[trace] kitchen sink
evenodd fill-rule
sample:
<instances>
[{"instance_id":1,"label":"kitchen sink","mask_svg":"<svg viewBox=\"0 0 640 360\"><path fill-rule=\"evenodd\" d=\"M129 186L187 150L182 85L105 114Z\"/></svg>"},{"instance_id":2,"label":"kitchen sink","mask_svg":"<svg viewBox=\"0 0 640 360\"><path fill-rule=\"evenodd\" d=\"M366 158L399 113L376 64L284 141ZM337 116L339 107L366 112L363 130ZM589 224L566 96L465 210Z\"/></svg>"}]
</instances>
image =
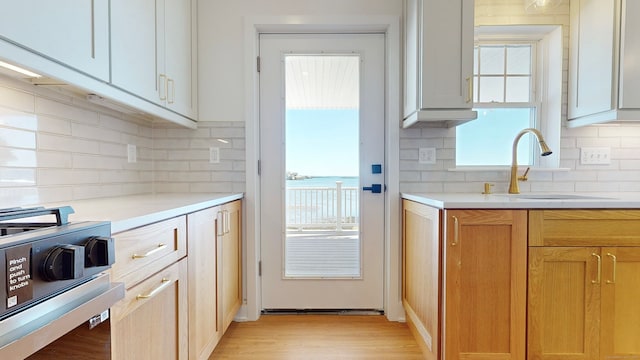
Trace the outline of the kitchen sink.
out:
<instances>
[{"instance_id":1,"label":"kitchen sink","mask_svg":"<svg viewBox=\"0 0 640 360\"><path fill-rule=\"evenodd\" d=\"M594 196L583 195L569 194L502 194L499 196L513 197L511 198L528 199L551 200L570 200L593 199L611 199L609 198Z\"/></svg>"}]
</instances>

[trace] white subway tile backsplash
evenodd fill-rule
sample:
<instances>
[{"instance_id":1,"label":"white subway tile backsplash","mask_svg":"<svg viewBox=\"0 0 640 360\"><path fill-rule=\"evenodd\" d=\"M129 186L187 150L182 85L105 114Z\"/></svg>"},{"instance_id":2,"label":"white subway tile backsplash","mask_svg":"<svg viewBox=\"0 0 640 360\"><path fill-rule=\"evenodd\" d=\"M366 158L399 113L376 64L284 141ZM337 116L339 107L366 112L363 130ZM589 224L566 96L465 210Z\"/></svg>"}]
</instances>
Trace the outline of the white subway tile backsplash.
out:
<instances>
[{"instance_id":1,"label":"white subway tile backsplash","mask_svg":"<svg viewBox=\"0 0 640 360\"><path fill-rule=\"evenodd\" d=\"M29 149L36 149L36 132L28 131L6 128L0 133L0 146L7 147Z\"/></svg>"},{"instance_id":2,"label":"white subway tile backsplash","mask_svg":"<svg viewBox=\"0 0 640 360\"><path fill-rule=\"evenodd\" d=\"M155 192L160 193L190 193L190 183L179 183L159 182L154 183L154 188Z\"/></svg>"},{"instance_id":3,"label":"white subway tile backsplash","mask_svg":"<svg viewBox=\"0 0 640 360\"><path fill-rule=\"evenodd\" d=\"M64 119L68 119L78 123L98 125L98 119L99 117L97 112L75 106L46 98L38 96L37 95L35 103L35 113L40 114L49 115Z\"/></svg>"},{"instance_id":4,"label":"white subway tile backsplash","mask_svg":"<svg viewBox=\"0 0 640 360\"><path fill-rule=\"evenodd\" d=\"M0 86L0 106L6 107L12 109L28 113L33 113L35 106L35 96L32 94L12 87L12 84L7 86Z\"/></svg>"},{"instance_id":5,"label":"white subway tile backsplash","mask_svg":"<svg viewBox=\"0 0 640 360\"><path fill-rule=\"evenodd\" d=\"M106 129L110 129L119 133L131 134L135 135L139 135L140 127L139 125L132 121L127 121L120 119L116 117L105 114L99 114L99 120L101 127Z\"/></svg>"},{"instance_id":6,"label":"white subway tile backsplash","mask_svg":"<svg viewBox=\"0 0 640 360\"><path fill-rule=\"evenodd\" d=\"M16 168L6 167L2 167L0 170L0 187L22 187L34 185L36 184L36 174L34 169Z\"/></svg>"},{"instance_id":7,"label":"white subway tile backsplash","mask_svg":"<svg viewBox=\"0 0 640 360\"><path fill-rule=\"evenodd\" d=\"M33 168L37 166L37 162L36 153L34 150L29 150L13 148L4 148L0 147L0 166L7 167L29 167Z\"/></svg>"},{"instance_id":8,"label":"white subway tile backsplash","mask_svg":"<svg viewBox=\"0 0 640 360\"><path fill-rule=\"evenodd\" d=\"M22 205L35 204L40 202L39 191L36 187L25 184L24 187L8 187L0 186L0 199L2 199L2 206L5 207L21 206Z\"/></svg>"},{"instance_id":9,"label":"white subway tile backsplash","mask_svg":"<svg viewBox=\"0 0 640 360\"><path fill-rule=\"evenodd\" d=\"M640 159L638 160L627 160L620 163L620 169L623 170L640 170Z\"/></svg>"},{"instance_id":10,"label":"white subway tile backsplash","mask_svg":"<svg viewBox=\"0 0 640 360\"><path fill-rule=\"evenodd\" d=\"M72 165L74 169L103 169L113 169L115 170L122 169L127 160L122 158L108 157L99 155L95 156L94 155L74 154L72 157Z\"/></svg>"},{"instance_id":11,"label":"white subway tile backsplash","mask_svg":"<svg viewBox=\"0 0 640 360\"><path fill-rule=\"evenodd\" d=\"M16 206L50 202L60 202L78 199L148 193L153 192L153 154L152 123L111 111L103 114L103 109L78 98L44 88L33 86L0 76L0 198L3 205ZM139 162L128 165L125 151L127 143L138 146Z\"/></svg>"},{"instance_id":12,"label":"white subway tile backsplash","mask_svg":"<svg viewBox=\"0 0 640 360\"><path fill-rule=\"evenodd\" d=\"M59 135L71 136L71 121L50 116L44 115L37 116L38 121L37 125L37 129L39 133L48 133L52 134Z\"/></svg>"},{"instance_id":13,"label":"white subway tile backsplash","mask_svg":"<svg viewBox=\"0 0 640 360\"><path fill-rule=\"evenodd\" d=\"M36 115L13 110L4 107L0 107L0 126L4 126L24 130L36 131L38 127L38 121Z\"/></svg>"},{"instance_id":14,"label":"white subway tile backsplash","mask_svg":"<svg viewBox=\"0 0 640 360\"><path fill-rule=\"evenodd\" d=\"M82 124L72 123L71 130L71 135L75 138L95 140L98 140L106 142L119 142L121 139L121 133L117 131L100 128L100 131L96 131L96 126L86 125L88 124Z\"/></svg>"},{"instance_id":15,"label":"white subway tile backsplash","mask_svg":"<svg viewBox=\"0 0 640 360\"><path fill-rule=\"evenodd\" d=\"M70 153L47 151L37 151L37 164L39 167L56 168L70 168L72 165L72 154Z\"/></svg>"}]
</instances>

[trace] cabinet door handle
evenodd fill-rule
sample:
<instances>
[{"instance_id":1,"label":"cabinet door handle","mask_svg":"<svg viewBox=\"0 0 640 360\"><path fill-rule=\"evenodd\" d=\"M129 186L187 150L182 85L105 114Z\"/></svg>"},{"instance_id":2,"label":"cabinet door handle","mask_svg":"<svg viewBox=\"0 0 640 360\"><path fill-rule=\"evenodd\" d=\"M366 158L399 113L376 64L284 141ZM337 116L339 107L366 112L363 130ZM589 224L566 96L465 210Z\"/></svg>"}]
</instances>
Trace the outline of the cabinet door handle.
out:
<instances>
[{"instance_id":1,"label":"cabinet door handle","mask_svg":"<svg viewBox=\"0 0 640 360\"><path fill-rule=\"evenodd\" d=\"M167 245L163 243L159 243L157 246L143 254L135 254L135 252L132 256L132 259L139 259L148 257L152 255L157 252L161 251L167 247Z\"/></svg>"},{"instance_id":2,"label":"cabinet door handle","mask_svg":"<svg viewBox=\"0 0 640 360\"><path fill-rule=\"evenodd\" d=\"M223 211L218 211L217 216L217 235L224 235L224 229L225 231L224 222L225 218L224 213Z\"/></svg>"},{"instance_id":3,"label":"cabinet door handle","mask_svg":"<svg viewBox=\"0 0 640 360\"><path fill-rule=\"evenodd\" d=\"M607 252L607 256L612 258L612 280L607 280L606 283L609 284L615 284L616 278L617 258L614 254L608 253Z\"/></svg>"},{"instance_id":4,"label":"cabinet door handle","mask_svg":"<svg viewBox=\"0 0 640 360\"><path fill-rule=\"evenodd\" d=\"M230 232L230 219L229 212L228 210L224 210L223 212L223 216L224 222L223 220L224 226L224 233L226 234Z\"/></svg>"},{"instance_id":5,"label":"cabinet door handle","mask_svg":"<svg viewBox=\"0 0 640 360\"><path fill-rule=\"evenodd\" d=\"M169 104L173 104L175 100L175 84L173 79L169 78L167 78L167 96L168 102Z\"/></svg>"},{"instance_id":6,"label":"cabinet door handle","mask_svg":"<svg viewBox=\"0 0 640 360\"><path fill-rule=\"evenodd\" d=\"M466 79L467 85L468 95L467 93L466 103L468 103L472 102L473 90L473 82L471 77L467 77Z\"/></svg>"},{"instance_id":7,"label":"cabinet door handle","mask_svg":"<svg viewBox=\"0 0 640 360\"><path fill-rule=\"evenodd\" d=\"M151 298L161 291L166 287L172 283L171 279L163 278L162 277L161 284L150 292L146 294L140 294L136 296L137 301L138 300L143 299L147 299Z\"/></svg>"},{"instance_id":8,"label":"cabinet door handle","mask_svg":"<svg viewBox=\"0 0 640 360\"><path fill-rule=\"evenodd\" d=\"M457 217L456 216L452 216L454 223L454 240L451 244L451 246L456 246L459 240L459 221Z\"/></svg>"},{"instance_id":9,"label":"cabinet door handle","mask_svg":"<svg viewBox=\"0 0 640 360\"><path fill-rule=\"evenodd\" d=\"M95 38L96 37L95 30L95 0L91 0L91 58L95 60L96 55Z\"/></svg>"},{"instance_id":10,"label":"cabinet door handle","mask_svg":"<svg viewBox=\"0 0 640 360\"><path fill-rule=\"evenodd\" d=\"M590 254L595 257L596 257L597 261L597 278L596 280L592 280L592 284L600 284L601 280L601 256L595 253Z\"/></svg>"},{"instance_id":11,"label":"cabinet door handle","mask_svg":"<svg viewBox=\"0 0 640 360\"><path fill-rule=\"evenodd\" d=\"M167 78L165 74L159 74L159 82L158 86L159 96L161 101L165 101L167 98Z\"/></svg>"}]
</instances>

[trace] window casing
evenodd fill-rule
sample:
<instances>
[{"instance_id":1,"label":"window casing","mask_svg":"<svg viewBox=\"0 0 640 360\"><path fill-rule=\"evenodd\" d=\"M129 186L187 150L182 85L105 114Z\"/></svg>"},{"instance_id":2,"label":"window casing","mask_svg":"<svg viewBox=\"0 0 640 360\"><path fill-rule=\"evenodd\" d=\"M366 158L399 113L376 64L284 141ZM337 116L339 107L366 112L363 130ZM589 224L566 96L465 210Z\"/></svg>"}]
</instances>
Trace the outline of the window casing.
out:
<instances>
[{"instance_id":1,"label":"window casing","mask_svg":"<svg viewBox=\"0 0 640 360\"><path fill-rule=\"evenodd\" d=\"M551 156L541 158L535 138L526 134L518 143L518 164L524 166L557 168L559 164L559 148L561 121L563 49L561 26L531 26L498 26L477 28L479 34L474 51L474 108L478 113L478 119L458 126L456 130L456 167L466 169L509 166L511 162L513 138L524 128L533 127L541 131L554 152Z\"/></svg>"}]
</instances>

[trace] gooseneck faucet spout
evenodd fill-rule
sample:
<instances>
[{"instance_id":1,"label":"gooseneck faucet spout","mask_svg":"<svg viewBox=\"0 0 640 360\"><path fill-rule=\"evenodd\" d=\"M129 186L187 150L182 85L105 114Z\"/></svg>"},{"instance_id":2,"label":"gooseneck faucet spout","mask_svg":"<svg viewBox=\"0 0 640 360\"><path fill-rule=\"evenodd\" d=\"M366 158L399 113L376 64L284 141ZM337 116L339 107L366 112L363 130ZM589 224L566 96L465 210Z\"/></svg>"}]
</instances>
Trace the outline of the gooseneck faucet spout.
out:
<instances>
[{"instance_id":1,"label":"gooseneck faucet spout","mask_svg":"<svg viewBox=\"0 0 640 360\"><path fill-rule=\"evenodd\" d=\"M518 174L517 155L517 146L520 139L524 134L528 133L532 133L536 136L539 143L540 148L542 156L547 156L553 153L552 152L551 149L547 146L545 141L541 132L536 129L530 128L526 128L517 134L514 140L512 150L512 160L510 180L510 184L509 188L508 193L513 194L519 194Z\"/></svg>"}]
</instances>

